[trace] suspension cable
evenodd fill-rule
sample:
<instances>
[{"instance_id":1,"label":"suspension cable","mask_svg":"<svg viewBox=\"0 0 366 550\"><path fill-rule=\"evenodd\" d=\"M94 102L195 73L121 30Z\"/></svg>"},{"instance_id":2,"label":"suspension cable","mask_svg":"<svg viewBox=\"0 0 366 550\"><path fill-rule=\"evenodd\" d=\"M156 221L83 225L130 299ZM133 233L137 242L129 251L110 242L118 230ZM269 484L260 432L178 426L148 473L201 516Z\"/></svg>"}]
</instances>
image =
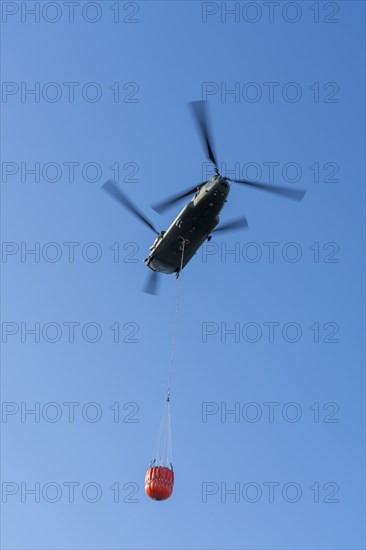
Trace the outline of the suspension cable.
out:
<instances>
[{"instance_id":1,"label":"suspension cable","mask_svg":"<svg viewBox=\"0 0 366 550\"><path fill-rule=\"evenodd\" d=\"M173 469L172 462L172 450L171 427L170 400L171 387L172 379L172 375L175 357L176 339L177 327L179 315L181 292L181 281L179 278L177 288L175 314L173 324L172 344L171 346L168 382L164 410L159 429L158 436L156 441L153 460L151 461L150 466L159 465L166 463ZM183 268L185 241L182 242L181 249L181 259L178 275Z\"/></svg>"},{"instance_id":2,"label":"suspension cable","mask_svg":"<svg viewBox=\"0 0 366 550\"><path fill-rule=\"evenodd\" d=\"M168 383L167 392L167 401L170 401L170 394L172 378L172 373L174 364L176 344L176 339L177 327L179 315L180 302L181 292L181 281L179 277L178 281L178 285L176 299L175 317L174 318L173 326L172 343L170 357L170 363ZM180 268L178 274L183 269L184 253L185 242L184 239L181 248L181 253L182 251L181 257Z\"/></svg>"}]
</instances>

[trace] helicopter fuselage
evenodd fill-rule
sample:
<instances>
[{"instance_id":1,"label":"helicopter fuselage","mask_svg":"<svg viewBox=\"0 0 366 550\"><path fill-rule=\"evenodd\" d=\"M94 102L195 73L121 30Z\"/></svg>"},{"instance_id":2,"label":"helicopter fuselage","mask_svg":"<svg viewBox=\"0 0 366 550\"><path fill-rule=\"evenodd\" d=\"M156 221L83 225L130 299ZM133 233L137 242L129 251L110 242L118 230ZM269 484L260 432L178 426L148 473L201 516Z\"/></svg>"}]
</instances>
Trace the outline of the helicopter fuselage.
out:
<instances>
[{"instance_id":1,"label":"helicopter fuselage","mask_svg":"<svg viewBox=\"0 0 366 550\"><path fill-rule=\"evenodd\" d=\"M187 203L167 230L160 232L150 249L150 254L144 261L151 270L167 274L178 273L189 262L203 243L210 235L219 222L219 214L225 204L230 188L225 178L216 175L198 190L191 201Z\"/></svg>"}]
</instances>

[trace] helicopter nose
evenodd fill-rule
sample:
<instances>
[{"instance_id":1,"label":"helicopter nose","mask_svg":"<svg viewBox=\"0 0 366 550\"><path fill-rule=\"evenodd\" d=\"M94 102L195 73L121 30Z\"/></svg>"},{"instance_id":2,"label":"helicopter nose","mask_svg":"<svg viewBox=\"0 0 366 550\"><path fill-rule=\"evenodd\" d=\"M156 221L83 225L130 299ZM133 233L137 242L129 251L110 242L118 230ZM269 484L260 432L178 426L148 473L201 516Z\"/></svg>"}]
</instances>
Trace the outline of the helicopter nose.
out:
<instances>
[{"instance_id":1,"label":"helicopter nose","mask_svg":"<svg viewBox=\"0 0 366 550\"><path fill-rule=\"evenodd\" d=\"M216 183L216 186L215 186L218 190L222 190L223 186L224 188L228 188L229 186L227 179L220 175L219 175L215 183Z\"/></svg>"},{"instance_id":2,"label":"helicopter nose","mask_svg":"<svg viewBox=\"0 0 366 550\"><path fill-rule=\"evenodd\" d=\"M229 192L229 185L226 179L221 177L220 179L215 186L214 191L214 196L215 196L220 200L226 198Z\"/></svg>"}]
</instances>

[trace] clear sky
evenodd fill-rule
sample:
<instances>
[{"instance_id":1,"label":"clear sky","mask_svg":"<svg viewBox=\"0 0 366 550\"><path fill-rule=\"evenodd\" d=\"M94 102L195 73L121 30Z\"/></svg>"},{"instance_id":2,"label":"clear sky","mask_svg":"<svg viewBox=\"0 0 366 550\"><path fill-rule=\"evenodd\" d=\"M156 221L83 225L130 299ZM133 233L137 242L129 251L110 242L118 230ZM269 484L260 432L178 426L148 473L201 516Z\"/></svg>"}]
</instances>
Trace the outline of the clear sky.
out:
<instances>
[{"instance_id":1,"label":"clear sky","mask_svg":"<svg viewBox=\"0 0 366 550\"><path fill-rule=\"evenodd\" d=\"M2 548L7 549L364 549L364 167L364 2L100 2L2 2L2 306ZM174 277L162 276L161 293L157 298L140 292L148 272L143 262L154 235L100 191L101 184L112 176L159 228L165 230L181 206L159 217L149 205L207 178L204 153L186 103L196 99L208 99L221 172L307 189L304 201L298 203L233 185L221 220L247 216L249 230L215 237L184 269L172 392L173 457L176 480L173 495L169 501L156 503L145 497L143 484L164 406L177 286Z\"/></svg>"}]
</instances>

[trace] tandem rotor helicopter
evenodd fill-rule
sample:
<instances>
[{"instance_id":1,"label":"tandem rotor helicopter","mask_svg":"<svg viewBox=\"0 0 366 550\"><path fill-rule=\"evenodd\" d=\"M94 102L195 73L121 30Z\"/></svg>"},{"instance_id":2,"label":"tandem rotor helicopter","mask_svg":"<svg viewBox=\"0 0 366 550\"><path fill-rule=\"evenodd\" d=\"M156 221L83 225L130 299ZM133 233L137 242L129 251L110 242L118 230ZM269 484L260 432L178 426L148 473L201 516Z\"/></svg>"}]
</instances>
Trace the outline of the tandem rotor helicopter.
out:
<instances>
[{"instance_id":1,"label":"tandem rotor helicopter","mask_svg":"<svg viewBox=\"0 0 366 550\"><path fill-rule=\"evenodd\" d=\"M211 134L208 122L207 103L202 101L196 101L190 103L196 124L200 134L207 157L214 165L215 175L210 179L203 182L151 207L160 214L182 199L194 194L193 198L186 204L167 230L158 232L150 221L130 200L120 189L113 180L109 180L101 187L157 235L156 239L150 248L150 252L144 262L153 271L143 291L156 295L158 273L175 274L178 279L181 271L191 259L206 239L210 240L213 233L225 232L230 230L249 227L245 217L239 218L218 226L219 222L219 215L225 204L230 190L230 182L244 185L299 201L303 198L305 191L243 179L238 180L223 176L219 172L216 157L213 151Z\"/></svg>"}]
</instances>

